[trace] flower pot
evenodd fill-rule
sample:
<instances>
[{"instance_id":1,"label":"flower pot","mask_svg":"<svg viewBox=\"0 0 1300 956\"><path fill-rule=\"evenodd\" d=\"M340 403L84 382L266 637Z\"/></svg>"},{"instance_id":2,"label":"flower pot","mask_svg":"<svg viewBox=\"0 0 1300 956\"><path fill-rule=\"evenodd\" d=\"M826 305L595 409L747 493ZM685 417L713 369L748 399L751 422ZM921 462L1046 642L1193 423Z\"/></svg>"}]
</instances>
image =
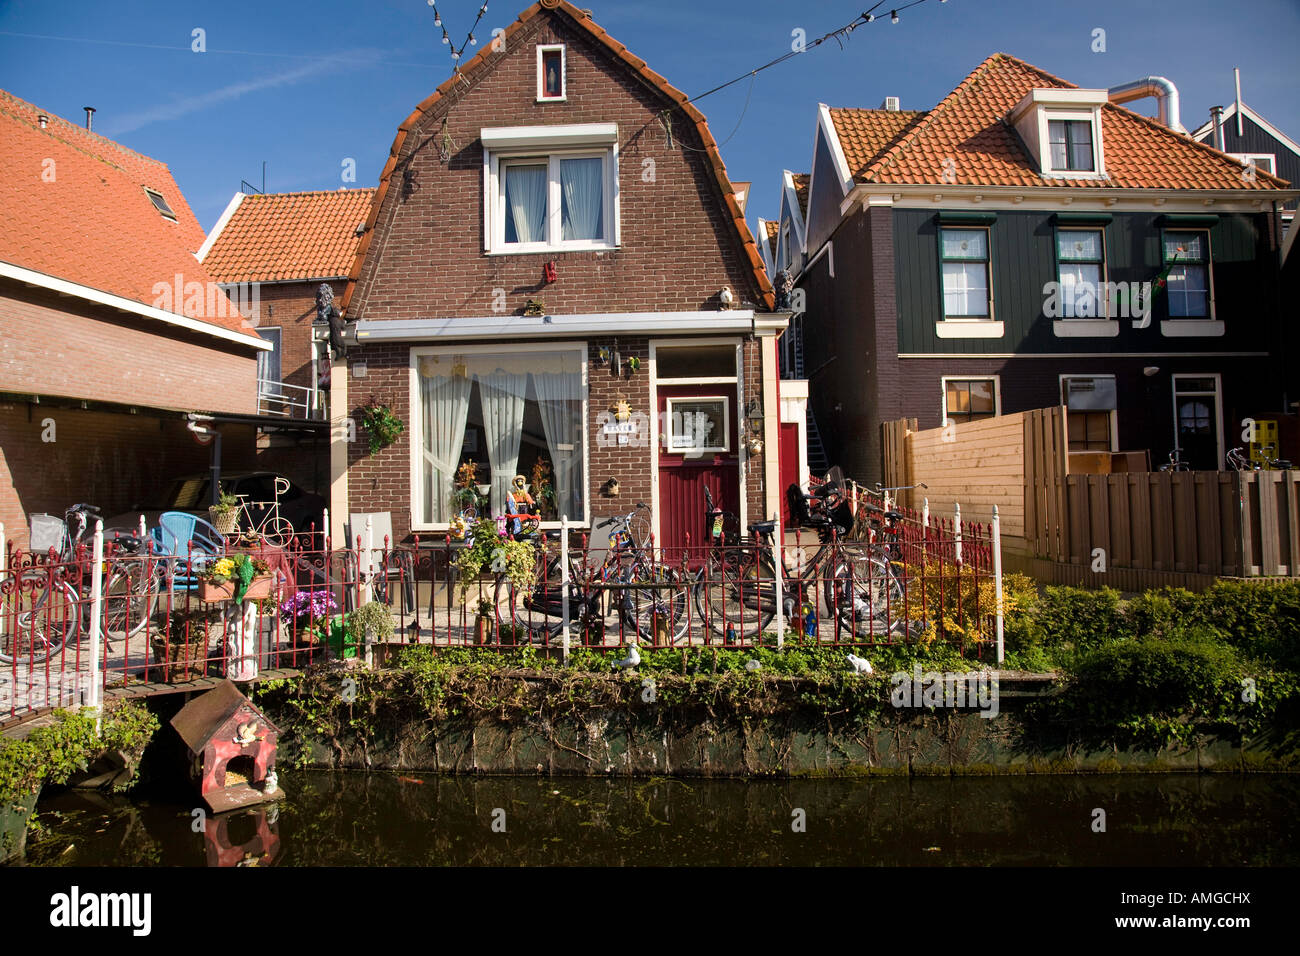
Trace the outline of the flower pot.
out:
<instances>
[{"instance_id":1,"label":"flower pot","mask_svg":"<svg viewBox=\"0 0 1300 956\"><path fill-rule=\"evenodd\" d=\"M234 599L236 584L231 580L219 584L207 579L200 579L198 583L198 599L203 602L214 602ZM253 578L245 594L245 600L255 600L270 597L273 580L272 575L260 575Z\"/></svg>"},{"instance_id":2,"label":"flower pot","mask_svg":"<svg viewBox=\"0 0 1300 956\"><path fill-rule=\"evenodd\" d=\"M207 664L209 633L207 624L192 624L187 641L173 639L162 633L153 634L151 645L155 667L149 669L150 677L166 682L172 682L195 679L205 676Z\"/></svg>"},{"instance_id":3,"label":"flower pot","mask_svg":"<svg viewBox=\"0 0 1300 956\"><path fill-rule=\"evenodd\" d=\"M235 532L237 525L238 514L237 510L220 511L215 508L208 508L210 522L221 535L229 535Z\"/></svg>"},{"instance_id":4,"label":"flower pot","mask_svg":"<svg viewBox=\"0 0 1300 956\"><path fill-rule=\"evenodd\" d=\"M491 484L476 484L475 487L481 497L486 498L489 496L492 488Z\"/></svg>"},{"instance_id":5,"label":"flower pot","mask_svg":"<svg viewBox=\"0 0 1300 956\"><path fill-rule=\"evenodd\" d=\"M345 626L345 616L339 615L330 619L325 637L325 642L334 658L349 659L356 658L358 654L359 635Z\"/></svg>"},{"instance_id":6,"label":"flower pot","mask_svg":"<svg viewBox=\"0 0 1300 956\"><path fill-rule=\"evenodd\" d=\"M491 617L483 616L479 615L476 619L476 644L483 645L489 643L493 621Z\"/></svg>"}]
</instances>

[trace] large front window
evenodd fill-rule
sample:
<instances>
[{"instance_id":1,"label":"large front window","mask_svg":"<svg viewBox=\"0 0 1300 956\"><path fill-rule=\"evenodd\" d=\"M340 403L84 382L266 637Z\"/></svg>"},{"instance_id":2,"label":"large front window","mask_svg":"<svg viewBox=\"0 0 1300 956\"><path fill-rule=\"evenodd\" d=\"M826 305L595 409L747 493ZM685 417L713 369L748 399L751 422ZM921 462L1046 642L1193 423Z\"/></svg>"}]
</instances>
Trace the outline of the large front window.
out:
<instances>
[{"instance_id":1,"label":"large front window","mask_svg":"<svg viewBox=\"0 0 1300 956\"><path fill-rule=\"evenodd\" d=\"M583 440L585 383L582 347L559 350L535 348L528 351L458 351L450 349L418 349L413 353L419 397L417 525L441 525L470 505L486 505L492 514L505 514L507 497L516 476L522 476L544 519L555 520L566 514L571 520L585 521L586 503ZM458 485L457 472L473 460L476 472L470 487Z\"/></svg>"}]
</instances>

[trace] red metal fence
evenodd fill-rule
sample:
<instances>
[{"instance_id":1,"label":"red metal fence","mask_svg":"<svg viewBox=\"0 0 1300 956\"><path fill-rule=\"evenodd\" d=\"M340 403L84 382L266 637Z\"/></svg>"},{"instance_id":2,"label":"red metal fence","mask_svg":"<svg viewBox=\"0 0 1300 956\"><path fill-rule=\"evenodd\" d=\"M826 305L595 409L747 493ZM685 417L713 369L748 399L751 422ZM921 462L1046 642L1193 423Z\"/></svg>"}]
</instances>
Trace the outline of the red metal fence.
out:
<instances>
[{"instance_id":1,"label":"red metal fence","mask_svg":"<svg viewBox=\"0 0 1300 956\"><path fill-rule=\"evenodd\" d=\"M91 547L63 557L7 549L0 571L0 721L35 709L97 702L106 689L137 684L174 685L213 675L247 680L269 669L302 668L325 659L371 658L399 644L509 648L527 645L624 653L628 645L690 647L806 646L860 648L921 641L949 643L966 655L986 660L998 653L996 532L987 525L927 517L904 510L889 528L861 526L852 539L823 539L809 532L792 532L781 543L723 533L689 546L665 563L651 541L638 548L627 535L600 546L579 530L530 540L533 581L508 565L509 534L486 543L491 558L477 574L461 579L471 541L416 537L409 546L364 549L359 539L343 550L318 536L302 535L286 547L230 548L264 560L270 569L270 598L239 603L200 601L198 580L217 558L209 554L123 553L106 544L97 583ZM357 614L373 600L387 610Z\"/></svg>"}]
</instances>

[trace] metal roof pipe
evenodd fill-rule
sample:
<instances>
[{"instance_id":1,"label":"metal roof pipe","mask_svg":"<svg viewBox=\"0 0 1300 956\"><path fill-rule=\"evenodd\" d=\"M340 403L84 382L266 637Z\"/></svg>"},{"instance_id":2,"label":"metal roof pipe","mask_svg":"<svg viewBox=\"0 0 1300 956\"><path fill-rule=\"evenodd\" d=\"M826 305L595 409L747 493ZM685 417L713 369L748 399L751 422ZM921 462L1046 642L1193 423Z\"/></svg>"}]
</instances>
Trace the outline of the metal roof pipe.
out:
<instances>
[{"instance_id":1,"label":"metal roof pipe","mask_svg":"<svg viewBox=\"0 0 1300 956\"><path fill-rule=\"evenodd\" d=\"M1159 76L1150 76L1110 88L1107 96L1112 103L1120 104L1152 96L1158 100L1159 121L1170 129L1183 133L1187 132L1180 122L1179 96L1177 88L1169 79Z\"/></svg>"},{"instance_id":2,"label":"metal roof pipe","mask_svg":"<svg viewBox=\"0 0 1300 956\"><path fill-rule=\"evenodd\" d=\"M1226 151L1225 137L1223 126L1223 114L1224 110L1222 106L1215 106L1210 109L1213 128L1213 144L1215 148L1221 151Z\"/></svg>"}]
</instances>

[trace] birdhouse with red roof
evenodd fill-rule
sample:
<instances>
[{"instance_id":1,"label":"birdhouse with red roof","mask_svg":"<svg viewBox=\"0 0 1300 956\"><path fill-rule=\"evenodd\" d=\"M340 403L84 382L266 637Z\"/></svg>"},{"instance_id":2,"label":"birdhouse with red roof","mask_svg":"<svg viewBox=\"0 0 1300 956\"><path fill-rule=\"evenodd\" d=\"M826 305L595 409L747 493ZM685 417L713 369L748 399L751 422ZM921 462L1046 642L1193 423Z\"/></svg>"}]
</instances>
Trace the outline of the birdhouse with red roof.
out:
<instances>
[{"instance_id":1,"label":"birdhouse with red roof","mask_svg":"<svg viewBox=\"0 0 1300 956\"><path fill-rule=\"evenodd\" d=\"M209 809L216 813L279 798L281 794L274 771L279 729L228 679L187 704L171 719L171 724L185 743L191 763L191 775Z\"/></svg>"}]
</instances>

